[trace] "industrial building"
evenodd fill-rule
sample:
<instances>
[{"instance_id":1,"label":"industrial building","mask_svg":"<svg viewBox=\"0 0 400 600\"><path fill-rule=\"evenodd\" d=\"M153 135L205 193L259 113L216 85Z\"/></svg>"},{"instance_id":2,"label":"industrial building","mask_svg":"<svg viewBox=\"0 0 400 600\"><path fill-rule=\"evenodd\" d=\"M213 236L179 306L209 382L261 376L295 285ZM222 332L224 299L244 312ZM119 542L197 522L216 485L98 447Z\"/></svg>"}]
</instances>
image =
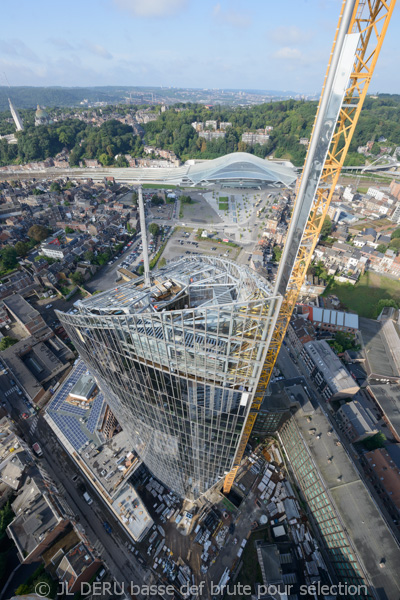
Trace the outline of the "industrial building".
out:
<instances>
[{"instance_id":1,"label":"industrial building","mask_svg":"<svg viewBox=\"0 0 400 600\"><path fill-rule=\"evenodd\" d=\"M248 268L219 258L204 256L177 260L155 273L149 286L140 278L79 302L77 315L58 313L59 318L106 397L112 411L121 421L134 449L157 478L182 497L195 499L221 479L231 468L250 408L281 301L280 296L274 296L268 283Z\"/></svg>"}]
</instances>

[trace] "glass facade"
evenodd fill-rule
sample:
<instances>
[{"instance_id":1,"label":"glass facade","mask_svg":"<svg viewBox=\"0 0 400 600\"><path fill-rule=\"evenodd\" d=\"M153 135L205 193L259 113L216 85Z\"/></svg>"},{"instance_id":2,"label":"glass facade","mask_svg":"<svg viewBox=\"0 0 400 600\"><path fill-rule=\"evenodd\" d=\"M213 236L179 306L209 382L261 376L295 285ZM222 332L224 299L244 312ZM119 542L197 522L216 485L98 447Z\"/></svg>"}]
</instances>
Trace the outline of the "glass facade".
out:
<instances>
[{"instance_id":1,"label":"glass facade","mask_svg":"<svg viewBox=\"0 0 400 600\"><path fill-rule=\"evenodd\" d=\"M91 372L97 379L111 409L132 440L132 445L155 476L184 498L196 499L230 470L251 404L282 298L273 296L268 283L246 267L220 259L204 256L178 260L153 274L151 286L146 289L142 278L133 281L79 303L79 314L58 313L59 318Z\"/></svg>"},{"instance_id":2,"label":"glass facade","mask_svg":"<svg viewBox=\"0 0 400 600\"><path fill-rule=\"evenodd\" d=\"M320 535L324 543L327 556L338 580L344 584L356 586L365 586L366 582L359 564L331 499L298 428L294 418L290 418L279 430L279 439L288 458L297 482L303 493ZM369 593L365 594L364 589L360 587L361 592L351 596L355 599L373 599Z\"/></svg>"}]
</instances>

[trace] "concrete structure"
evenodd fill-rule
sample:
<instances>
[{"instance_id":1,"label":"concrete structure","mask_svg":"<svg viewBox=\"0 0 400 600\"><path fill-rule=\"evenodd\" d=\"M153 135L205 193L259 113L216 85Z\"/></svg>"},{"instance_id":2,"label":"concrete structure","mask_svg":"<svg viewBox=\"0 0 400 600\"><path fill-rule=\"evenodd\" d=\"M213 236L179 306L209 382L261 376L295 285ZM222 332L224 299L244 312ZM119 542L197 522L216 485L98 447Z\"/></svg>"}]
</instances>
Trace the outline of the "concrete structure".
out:
<instances>
[{"instance_id":1,"label":"concrete structure","mask_svg":"<svg viewBox=\"0 0 400 600\"><path fill-rule=\"evenodd\" d=\"M342 424L344 430L351 442L356 442L361 441L378 433L378 430L360 402L355 400L342 405L341 407L337 412Z\"/></svg>"},{"instance_id":2,"label":"concrete structure","mask_svg":"<svg viewBox=\"0 0 400 600\"><path fill-rule=\"evenodd\" d=\"M326 400L337 399L353 396L359 390L359 386L355 382L336 354L332 351L327 342L323 340L306 342L303 348L301 356L311 377L315 383L321 394Z\"/></svg>"},{"instance_id":3,"label":"concrete structure","mask_svg":"<svg viewBox=\"0 0 400 600\"><path fill-rule=\"evenodd\" d=\"M52 123L52 122L47 112L38 105L37 104L37 109L35 113L35 126L46 125Z\"/></svg>"},{"instance_id":4,"label":"concrete structure","mask_svg":"<svg viewBox=\"0 0 400 600\"><path fill-rule=\"evenodd\" d=\"M41 250L42 254L51 258L58 259L62 260L65 256L66 254L66 250L59 245L53 244L42 244L41 246Z\"/></svg>"},{"instance_id":5,"label":"concrete structure","mask_svg":"<svg viewBox=\"0 0 400 600\"><path fill-rule=\"evenodd\" d=\"M22 120L16 108L13 104L10 98L7 100L9 101L9 105L12 117L16 126L16 130L19 131L23 131L23 128L24 129Z\"/></svg>"},{"instance_id":6,"label":"concrete structure","mask_svg":"<svg viewBox=\"0 0 400 600\"><path fill-rule=\"evenodd\" d=\"M267 143L270 137L264 130L259 130L256 132L244 132L242 135L241 141L251 146L258 144L262 145Z\"/></svg>"},{"instance_id":7,"label":"concrete structure","mask_svg":"<svg viewBox=\"0 0 400 600\"><path fill-rule=\"evenodd\" d=\"M133 450L129 439L106 402L94 379L88 371L84 363L80 360L54 395L46 410L46 420L58 437L60 442L75 462L85 478L107 504L133 541L141 540L154 523L133 486L127 483L128 479L142 463ZM77 405L76 398L77 391L80 398L84 397Z\"/></svg>"},{"instance_id":8,"label":"concrete structure","mask_svg":"<svg viewBox=\"0 0 400 600\"><path fill-rule=\"evenodd\" d=\"M280 559L280 555L277 545L271 544L261 541L255 542L258 560L261 570L264 586L276 586L276 588L280 589L282 594L284 594L284 588L282 571Z\"/></svg>"},{"instance_id":9,"label":"concrete structure","mask_svg":"<svg viewBox=\"0 0 400 600\"><path fill-rule=\"evenodd\" d=\"M0 480L15 491L19 489L25 470L27 457L22 440L14 433L12 422L6 417L0 418Z\"/></svg>"},{"instance_id":10,"label":"concrete structure","mask_svg":"<svg viewBox=\"0 0 400 600\"><path fill-rule=\"evenodd\" d=\"M265 186L275 185L280 186L290 186L298 179L295 169L288 161L282 160L281 161L264 160L249 153L237 152L214 159L195 162L191 161L180 167L160 168L155 169L142 167L134 168L112 168L112 174L109 168L95 169L97 170L82 169L73 171L81 177L89 177L95 180L103 180L106 175L113 175L119 182L146 183L151 182L168 185L202 187L206 188L218 185L229 188L252 188L259 189Z\"/></svg>"},{"instance_id":11,"label":"concrete structure","mask_svg":"<svg viewBox=\"0 0 400 600\"><path fill-rule=\"evenodd\" d=\"M13 318L21 325L28 335L35 335L37 334L47 327L45 322L39 312L35 309L19 294L13 294L3 300L3 304Z\"/></svg>"},{"instance_id":12,"label":"concrete structure","mask_svg":"<svg viewBox=\"0 0 400 600\"><path fill-rule=\"evenodd\" d=\"M268 283L246 267L218 258L204 256L177 260L158 272L152 272L152 282L146 288L143 277L77 303L78 315L56 313L103 391L112 410L123 425L134 449L157 478L181 496L195 499L220 480L231 468L260 374L281 301L280 297L274 297Z\"/></svg>"}]
</instances>

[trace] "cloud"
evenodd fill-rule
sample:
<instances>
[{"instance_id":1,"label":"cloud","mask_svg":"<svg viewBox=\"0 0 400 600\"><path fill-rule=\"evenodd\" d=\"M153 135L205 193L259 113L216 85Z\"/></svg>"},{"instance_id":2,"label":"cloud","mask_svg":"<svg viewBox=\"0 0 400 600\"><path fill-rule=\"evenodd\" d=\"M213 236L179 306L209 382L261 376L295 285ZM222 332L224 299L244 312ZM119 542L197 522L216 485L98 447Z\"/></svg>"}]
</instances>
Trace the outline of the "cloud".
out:
<instances>
[{"instance_id":1,"label":"cloud","mask_svg":"<svg viewBox=\"0 0 400 600\"><path fill-rule=\"evenodd\" d=\"M252 21L249 15L242 13L240 13L233 9L225 10L222 8L220 3L217 3L213 8L213 16L216 21L222 24L227 25L238 28L246 28L251 25Z\"/></svg>"},{"instance_id":2,"label":"cloud","mask_svg":"<svg viewBox=\"0 0 400 600\"><path fill-rule=\"evenodd\" d=\"M171 16L186 8L189 0L113 0L113 2L119 9L130 12L136 17L153 18L166 17Z\"/></svg>"},{"instance_id":3,"label":"cloud","mask_svg":"<svg viewBox=\"0 0 400 600\"><path fill-rule=\"evenodd\" d=\"M300 50L296 48L285 46L273 53L273 58L282 60L299 61L303 61L304 57Z\"/></svg>"},{"instance_id":4,"label":"cloud","mask_svg":"<svg viewBox=\"0 0 400 600\"><path fill-rule=\"evenodd\" d=\"M308 42L310 40L311 36L310 32L305 31L296 26L281 26L274 29L270 32L269 36L271 40L281 45L286 46L289 44L299 44Z\"/></svg>"},{"instance_id":5,"label":"cloud","mask_svg":"<svg viewBox=\"0 0 400 600\"><path fill-rule=\"evenodd\" d=\"M93 54L99 57L109 60L113 58L112 54L105 48L101 45L92 43L93 42L85 42L84 47L87 50Z\"/></svg>"},{"instance_id":6,"label":"cloud","mask_svg":"<svg viewBox=\"0 0 400 600\"><path fill-rule=\"evenodd\" d=\"M67 40L63 38L48 38L46 41L59 49L67 51L68 50L74 50L74 46Z\"/></svg>"},{"instance_id":7,"label":"cloud","mask_svg":"<svg viewBox=\"0 0 400 600\"><path fill-rule=\"evenodd\" d=\"M38 57L25 43L18 39L10 39L8 40L0 40L0 53L2 53L14 57L24 58L25 60L32 61L37 61L40 59Z\"/></svg>"}]
</instances>

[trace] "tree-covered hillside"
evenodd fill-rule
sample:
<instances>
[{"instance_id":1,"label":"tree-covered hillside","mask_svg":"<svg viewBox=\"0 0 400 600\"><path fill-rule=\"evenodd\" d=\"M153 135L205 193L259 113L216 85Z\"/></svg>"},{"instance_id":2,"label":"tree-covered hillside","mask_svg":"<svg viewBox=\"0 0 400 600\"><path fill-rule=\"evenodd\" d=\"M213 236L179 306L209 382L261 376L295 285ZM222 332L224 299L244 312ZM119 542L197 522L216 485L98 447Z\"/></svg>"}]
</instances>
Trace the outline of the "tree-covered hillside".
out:
<instances>
[{"instance_id":1,"label":"tree-covered hillside","mask_svg":"<svg viewBox=\"0 0 400 600\"><path fill-rule=\"evenodd\" d=\"M84 158L95 158L105 165L126 166L126 161L122 156L115 158L118 154L129 154L134 157L143 156L143 143L174 151L179 158L184 161L190 158L212 159L231 152L242 151L250 152L263 158L272 154L277 158L289 158L297 167L303 164L307 148L299 142L301 138L310 138L317 103L291 100L262 104L251 107L232 108L217 106L210 108L197 104L179 104L160 114L157 120L146 123L144 141L134 134L132 128L115 120L107 121L99 127L71 117L51 125L34 127L34 111L21 111L26 131L17 133L18 145L7 144L6 140L0 140L0 165L28 162L54 156L65 147L71 152L70 164L75 166ZM366 158L357 152L357 147L371 140L375 141L373 152L379 152L379 145L395 147L400 145L400 96L380 96L367 98L347 158L347 164L364 164ZM208 120L227 121L233 125L226 129L226 136L222 139L207 141L199 136L191 124L196 121L203 122ZM250 147L241 141L242 132L263 129L267 126L273 127L267 144ZM113 111L133 114L138 108L125 105L120 107L108 106L100 109L89 109L103 116ZM9 113L3 111L0 115L1 133L14 132ZM386 142L378 142L382 136ZM60 114L61 110L51 111Z\"/></svg>"}]
</instances>

